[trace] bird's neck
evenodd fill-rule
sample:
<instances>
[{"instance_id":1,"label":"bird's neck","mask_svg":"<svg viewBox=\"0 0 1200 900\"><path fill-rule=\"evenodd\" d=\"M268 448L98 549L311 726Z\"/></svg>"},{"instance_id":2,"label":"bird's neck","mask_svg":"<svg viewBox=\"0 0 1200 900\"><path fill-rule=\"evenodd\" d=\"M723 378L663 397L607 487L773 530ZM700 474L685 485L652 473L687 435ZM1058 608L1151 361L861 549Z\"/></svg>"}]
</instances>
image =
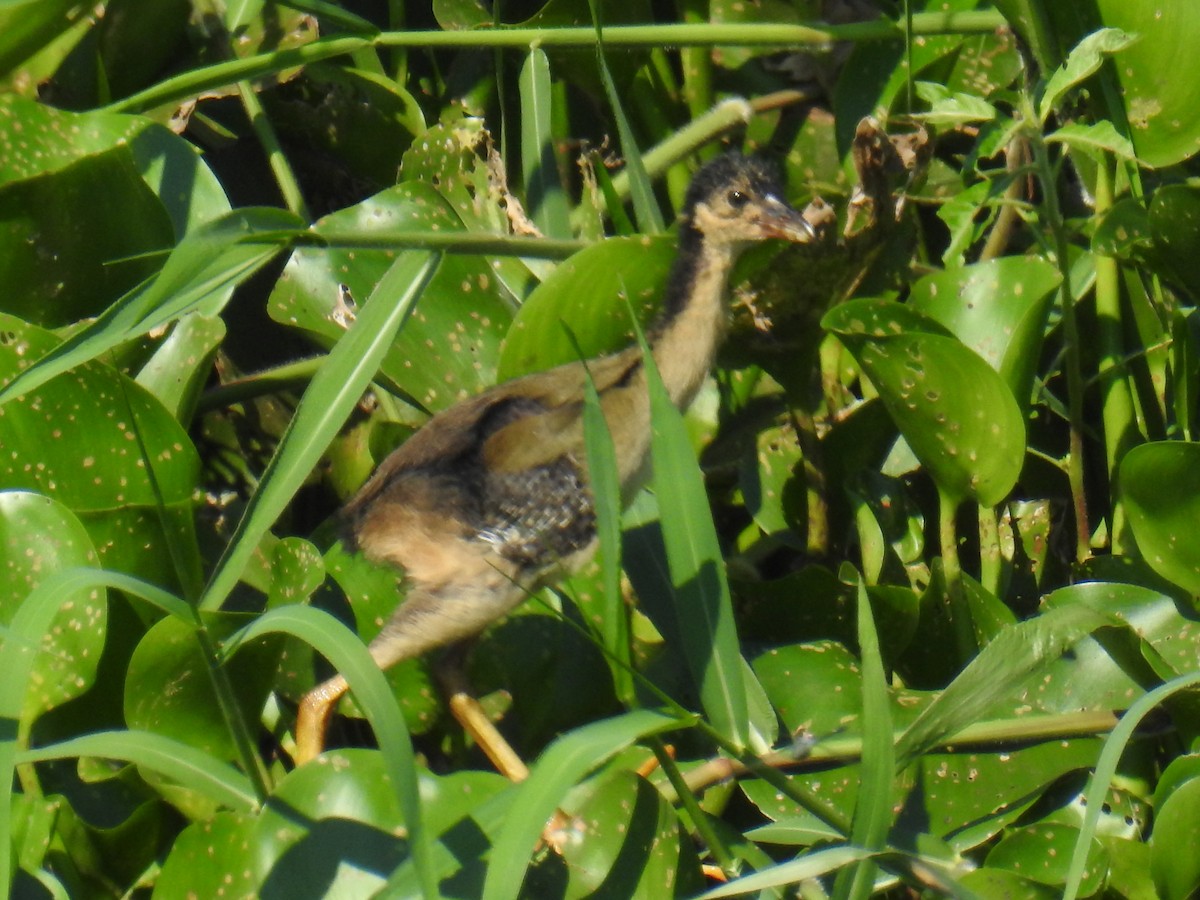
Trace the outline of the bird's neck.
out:
<instances>
[{"instance_id":1,"label":"bird's neck","mask_svg":"<svg viewBox=\"0 0 1200 900\"><path fill-rule=\"evenodd\" d=\"M656 365L672 400L677 407L684 408L691 402L712 365L716 350L725 332L727 319L726 298L728 277L735 258L735 249L727 243L706 242L698 232L692 230L681 242L681 251L671 275L662 318L651 334L651 344Z\"/></svg>"}]
</instances>

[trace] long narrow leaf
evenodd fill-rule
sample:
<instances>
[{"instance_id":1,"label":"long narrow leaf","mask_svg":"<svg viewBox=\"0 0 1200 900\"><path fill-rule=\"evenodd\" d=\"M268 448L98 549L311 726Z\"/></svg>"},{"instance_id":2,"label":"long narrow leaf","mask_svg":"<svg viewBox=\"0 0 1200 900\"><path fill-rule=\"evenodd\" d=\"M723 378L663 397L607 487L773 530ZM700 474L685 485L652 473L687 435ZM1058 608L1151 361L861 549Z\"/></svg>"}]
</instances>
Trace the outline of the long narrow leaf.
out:
<instances>
[{"instance_id":1,"label":"long narrow leaf","mask_svg":"<svg viewBox=\"0 0 1200 900\"><path fill-rule=\"evenodd\" d=\"M856 574L858 634L862 669L863 726L863 751L860 769L860 787L857 795L851 838L853 844L873 852L883 851L892 817L892 803L894 763L892 720L885 673L871 606L864 583ZM871 894L877 867L874 860L868 858L842 870L835 884L835 897L866 898Z\"/></svg>"},{"instance_id":2,"label":"long narrow leaf","mask_svg":"<svg viewBox=\"0 0 1200 900\"><path fill-rule=\"evenodd\" d=\"M1050 610L1035 618L1007 628L987 645L906 731L895 747L897 766L903 766L935 746L947 736L977 721L990 706L1008 696L1014 688L1039 668L1055 659L1084 636L1110 622L1100 614L1079 604Z\"/></svg>"},{"instance_id":3,"label":"long narrow leaf","mask_svg":"<svg viewBox=\"0 0 1200 900\"><path fill-rule=\"evenodd\" d=\"M649 234L657 234L664 230L664 226L638 146L606 59L603 42L602 24L597 0L588 0L596 36L596 56L599 73L617 126L622 151L625 156L635 215L640 231Z\"/></svg>"},{"instance_id":4,"label":"long narrow leaf","mask_svg":"<svg viewBox=\"0 0 1200 900\"><path fill-rule=\"evenodd\" d=\"M710 725L735 747L744 748L750 743L747 696L744 681L749 672L742 661L723 560L700 468L690 444L682 416L671 401L649 350L644 348L652 423L651 450L654 474L653 485L658 501L669 570L674 588L673 598L684 652Z\"/></svg>"},{"instance_id":5,"label":"long narrow leaf","mask_svg":"<svg viewBox=\"0 0 1200 900\"><path fill-rule=\"evenodd\" d=\"M233 288L250 277L278 253L284 240L280 236L277 243L246 242L245 237L269 233L278 236L285 231L303 228L303 222L281 210L250 208L232 211L185 236L171 252L158 275L128 292L86 327L76 333L0 390L0 406L16 396L35 390L55 376L98 357L122 343L171 322L193 311L208 315L218 314Z\"/></svg>"},{"instance_id":6,"label":"long narrow leaf","mask_svg":"<svg viewBox=\"0 0 1200 900\"><path fill-rule=\"evenodd\" d=\"M618 466L615 447L590 370L584 383L583 421L585 448L588 462L589 484L595 507L603 599L599 629L602 641L609 655L616 696L628 706L635 705L630 647L629 617L621 590L621 517L622 513ZM567 333L582 360L583 354L573 333Z\"/></svg>"},{"instance_id":7,"label":"long narrow leaf","mask_svg":"<svg viewBox=\"0 0 1200 900\"><path fill-rule=\"evenodd\" d=\"M349 332L337 343L307 389L259 484L198 605L203 609L218 608L234 587L260 541L316 465L321 456L355 406L434 271L439 255L415 252L401 256L380 281Z\"/></svg>"},{"instance_id":8,"label":"long narrow leaf","mask_svg":"<svg viewBox=\"0 0 1200 900\"><path fill-rule=\"evenodd\" d=\"M310 607L291 605L270 610L231 638L226 647L226 655L233 655L239 644L275 632L290 634L306 642L327 659L346 679L354 696L373 728L392 781L396 786L415 868L425 896L429 900L438 896L430 839L423 825L416 764L407 726L383 674L357 636L329 614Z\"/></svg>"},{"instance_id":9,"label":"long narrow leaf","mask_svg":"<svg viewBox=\"0 0 1200 900\"><path fill-rule=\"evenodd\" d=\"M117 730L90 734L35 749L19 751L16 761L21 764L51 760L93 757L120 760L142 766L200 794L215 803L237 811L254 811L259 803L249 780L234 768L195 748L162 735L136 730Z\"/></svg>"},{"instance_id":10,"label":"long narrow leaf","mask_svg":"<svg viewBox=\"0 0 1200 900\"><path fill-rule=\"evenodd\" d=\"M535 764L528 779L521 784L507 816L506 824L492 850L482 896L484 900L505 900L518 897L525 872L542 830L568 790L594 768L639 738L687 726L689 721L649 710L636 710L611 719L593 723L570 732L554 742Z\"/></svg>"},{"instance_id":11,"label":"long narrow leaf","mask_svg":"<svg viewBox=\"0 0 1200 900\"><path fill-rule=\"evenodd\" d=\"M1100 816L1106 805L1106 797L1122 755L1132 736L1144 717L1165 700L1177 693L1200 684L1200 672L1194 672L1171 680L1144 695L1133 703L1106 740L1095 768L1085 798L1086 803L1084 819L1080 828L1065 882L1063 896L1064 900L1075 900L1084 874L1089 848L1095 835Z\"/></svg>"},{"instance_id":12,"label":"long narrow leaf","mask_svg":"<svg viewBox=\"0 0 1200 900\"><path fill-rule=\"evenodd\" d=\"M545 236L562 239L571 237L569 209L559 176L553 148L554 140L551 128L552 118L552 88L549 59L544 51L536 47L531 49L522 68L519 81L522 111L521 120L521 158L528 210Z\"/></svg>"}]
</instances>

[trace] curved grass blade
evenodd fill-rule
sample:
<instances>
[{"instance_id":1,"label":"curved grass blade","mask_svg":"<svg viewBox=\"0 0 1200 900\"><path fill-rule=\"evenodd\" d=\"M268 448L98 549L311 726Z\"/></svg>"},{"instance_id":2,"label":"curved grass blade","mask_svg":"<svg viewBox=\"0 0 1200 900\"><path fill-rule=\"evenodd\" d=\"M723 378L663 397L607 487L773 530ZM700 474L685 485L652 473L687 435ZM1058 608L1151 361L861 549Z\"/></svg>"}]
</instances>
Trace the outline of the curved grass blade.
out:
<instances>
[{"instance_id":1,"label":"curved grass blade","mask_svg":"<svg viewBox=\"0 0 1200 900\"><path fill-rule=\"evenodd\" d=\"M687 435L683 418L672 402L643 339L643 347L650 399L652 431L651 448L654 475L653 486L657 497L669 571L674 588L673 597L684 652L709 724L739 751L752 743L745 679L753 676L741 656L728 584L703 477Z\"/></svg>"},{"instance_id":2,"label":"curved grass blade","mask_svg":"<svg viewBox=\"0 0 1200 900\"><path fill-rule=\"evenodd\" d=\"M129 762L157 772L227 808L237 811L251 812L258 808L258 799L248 778L232 767L195 748L161 735L137 730L116 730L85 735L36 749L19 751L16 760L18 764L85 757L98 757Z\"/></svg>"},{"instance_id":3,"label":"curved grass blade","mask_svg":"<svg viewBox=\"0 0 1200 900\"><path fill-rule=\"evenodd\" d=\"M527 866L540 834L566 792L594 768L639 738L687 726L690 720L650 710L636 710L620 716L581 727L559 738L546 750L535 764L528 779L522 783L508 813L506 824L492 849L482 896L484 900L504 900L518 897Z\"/></svg>"},{"instance_id":4,"label":"curved grass blade","mask_svg":"<svg viewBox=\"0 0 1200 900\"><path fill-rule=\"evenodd\" d=\"M199 602L200 609L218 609L233 588L260 541L314 467L369 384L398 331L411 312L441 258L437 254L415 252L401 256L380 281L349 331L334 347L308 387L234 533Z\"/></svg>"},{"instance_id":5,"label":"curved grass blade","mask_svg":"<svg viewBox=\"0 0 1200 900\"><path fill-rule=\"evenodd\" d=\"M276 256L284 244L282 237L275 243L247 242L245 238L266 233L275 234L304 227L299 219L280 210L249 208L230 212L186 235L172 251L158 274L127 293L93 321L12 380L0 393L0 406L19 394L30 392L56 376L101 355L122 343L192 312L214 315L220 311L232 290Z\"/></svg>"},{"instance_id":6,"label":"curved grass blade","mask_svg":"<svg viewBox=\"0 0 1200 900\"><path fill-rule=\"evenodd\" d=\"M860 648L863 709L863 748L860 772L861 783L856 802L851 837L851 844L875 852L885 850L892 817L894 759L892 719L885 672L871 606L865 585L855 572L854 581L857 588L858 639ZM876 865L872 859L864 859L841 870L835 884L835 898L869 898L874 884Z\"/></svg>"},{"instance_id":7,"label":"curved grass blade","mask_svg":"<svg viewBox=\"0 0 1200 900\"><path fill-rule=\"evenodd\" d=\"M306 642L327 659L347 680L356 700L373 727L381 752L398 792L414 864L425 898L438 898L434 859L429 837L423 824L416 766L411 740L405 722L384 676L358 637L328 613L309 607L291 605L271 610L233 636L222 651L225 658L233 654L241 643L275 632L290 634Z\"/></svg>"},{"instance_id":8,"label":"curved grass blade","mask_svg":"<svg viewBox=\"0 0 1200 900\"><path fill-rule=\"evenodd\" d=\"M1086 810L1077 838L1062 895L1065 900L1075 900L1081 884L1088 854L1105 802L1107 793L1122 755L1134 732L1145 716L1170 696L1200 684L1200 671L1173 679L1145 694L1132 704L1106 740L1095 768L1086 795Z\"/></svg>"},{"instance_id":9,"label":"curved grass blade","mask_svg":"<svg viewBox=\"0 0 1200 900\"><path fill-rule=\"evenodd\" d=\"M1006 628L984 648L904 733L895 746L896 763L900 768L935 746L946 737L978 721L990 706L1008 696L1015 687L1041 666L1052 661L1085 636L1111 622L1102 615L1081 605L1074 605L1050 610L1035 618Z\"/></svg>"}]
</instances>

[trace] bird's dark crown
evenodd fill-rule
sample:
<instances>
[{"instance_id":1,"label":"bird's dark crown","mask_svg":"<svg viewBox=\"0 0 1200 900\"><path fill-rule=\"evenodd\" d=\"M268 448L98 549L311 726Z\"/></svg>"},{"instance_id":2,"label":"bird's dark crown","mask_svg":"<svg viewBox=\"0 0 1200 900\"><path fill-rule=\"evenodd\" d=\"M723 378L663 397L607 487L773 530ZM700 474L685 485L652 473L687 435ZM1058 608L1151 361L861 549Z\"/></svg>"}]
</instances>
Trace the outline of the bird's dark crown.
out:
<instances>
[{"instance_id":1,"label":"bird's dark crown","mask_svg":"<svg viewBox=\"0 0 1200 900\"><path fill-rule=\"evenodd\" d=\"M736 153L728 153L714 159L701 168L693 178L686 194L683 209L684 216L689 218L699 203L711 202L730 190L739 190L751 197L775 196L782 199L783 193L778 167L764 158L746 156Z\"/></svg>"}]
</instances>

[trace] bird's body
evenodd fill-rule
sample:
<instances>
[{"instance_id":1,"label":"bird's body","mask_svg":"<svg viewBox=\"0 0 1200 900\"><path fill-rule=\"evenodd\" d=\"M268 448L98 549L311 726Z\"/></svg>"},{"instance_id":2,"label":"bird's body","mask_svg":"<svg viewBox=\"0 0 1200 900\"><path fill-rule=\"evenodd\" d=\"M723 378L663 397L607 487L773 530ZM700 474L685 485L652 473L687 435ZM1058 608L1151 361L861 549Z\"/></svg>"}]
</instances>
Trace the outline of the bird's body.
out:
<instances>
[{"instance_id":1,"label":"bird's body","mask_svg":"<svg viewBox=\"0 0 1200 900\"><path fill-rule=\"evenodd\" d=\"M642 350L637 345L612 355L559 367L504 383L442 411L391 454L342 513L348 542L371 559L403 570L408 596L369 647L381 668L478 633L542 586L584 564L595 550L595 520L588 480L582 421L583 395L589 374L595 384L615 448L623 502L628 502L647 479L650 435L649 399ZM748 243L769 238L807 240L812 229L781 197L771 171L752 159L728 156L707 165L694 179L685 204L679 254L668 283L664 314L649 336L654 359L673 403L682 409L691 402L709 370L725 328L727 279L737 253ZM297 761L319 753L328 716L347 685L338 675L305 696L297 725Z\"/></svg>"}]
</instances>

